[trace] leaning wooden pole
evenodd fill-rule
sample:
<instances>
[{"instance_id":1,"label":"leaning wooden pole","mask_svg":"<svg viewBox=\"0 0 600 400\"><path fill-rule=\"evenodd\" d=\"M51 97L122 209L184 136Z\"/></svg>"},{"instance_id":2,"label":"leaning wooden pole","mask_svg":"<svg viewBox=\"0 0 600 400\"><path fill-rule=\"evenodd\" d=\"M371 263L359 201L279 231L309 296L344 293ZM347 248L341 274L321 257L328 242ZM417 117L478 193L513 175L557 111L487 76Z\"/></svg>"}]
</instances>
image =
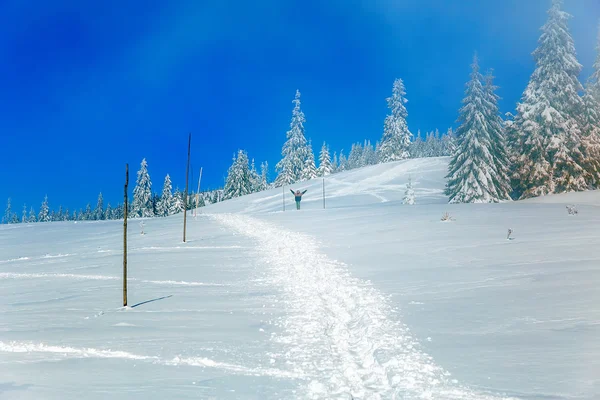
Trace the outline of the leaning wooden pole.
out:
<instances>
[{"instance_id":1,"label":"leaning wooden pole","mask_svg":"<svg viewBox=\"0 0 600 400\"><path fill-rule=\"evenodd\" d=\"M189 133L188 146L188 155L186 173L186 182L184 198L184 214L183 237L183 242L186 242L186 228L187 218L188 196L188 181L189 177L190 159L191 137L191 133Z\"/></svg>"},{"instance_id":2,"label":"leaning wooden pole","mask_svg":"<svg viewBox=\"0 0 600 400\"><path fill-rule=\"evenodd\" d=\"M126 164L126 178L124 188L124 221L123 225L124 229L123 234L123 243L124 247L123 258L123 307L127 306L127 243L127 230L128 208L128 176L129 178L128 169L128 164Z\"/></svg>"}]
</instances>

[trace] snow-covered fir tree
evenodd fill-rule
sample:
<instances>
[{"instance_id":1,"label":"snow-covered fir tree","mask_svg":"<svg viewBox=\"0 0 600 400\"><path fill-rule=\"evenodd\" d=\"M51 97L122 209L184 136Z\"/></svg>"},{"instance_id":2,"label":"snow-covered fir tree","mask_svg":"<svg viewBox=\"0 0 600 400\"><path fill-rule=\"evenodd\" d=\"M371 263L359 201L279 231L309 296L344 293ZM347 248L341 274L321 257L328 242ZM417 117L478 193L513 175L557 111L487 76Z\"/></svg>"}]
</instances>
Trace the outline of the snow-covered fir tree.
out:
<instances>
[{"instance_id":1,"label":"snow-covered fir tree","mask_svg":"<svg viewBox=\"0 0 600 400\"><path fill-rule=\"evenodd\" d=\"M171 209L169 211L169 215L173 215L184 211L183 193L177 187L173 194L173 201Z\"/></svg>"},{"instance_id":2,"label":"snow-covered fir tree","mask_svg":"<svg viewBox=\"0 0 600 400\"><path fill-rule=\"evenodd\" d=\"M95 220L94 219L94 213L92 210L91 205L89 202L86 206L86 208L84 214L84 220L89 221Z\"/></svg>"},{"instance_id":3,"label":"snow-covered fir tree","mask_svg":"<svg viewBox=\"0 0 600 400\"><path fill-rule=\"evenodd\" d=\"M597 51L597 57L593 67L593 72L586 84L585 91L583 98L583 108L580 120L582 128L582 149L585 161L583 166L585 171L589 187L597 189L600 188L600 27L599 25Z\"/></svg>"},{"instance_id":4,"label":"snow-covered fir tree","mask_svg":"<svg viewBox=\"0 0 600 400\"><path fill-rule=\"evenodd\" d=\"M417 133L415 140L413 141L409 147L409 151L411 159L412 158L420 158L424 157L424 143L422 139L421 132L422 131L418 130Z\"/></svg>"},{"instance_id":5,"label":"snow-covered fir tree","mask_svg":"<svg viewBox=\"0 0 600 400\"><path fill-rule=\"evenodd\" d=\"M316 167L314 153L312 148L312 144L309 142L306 149L306 156L304 168L302 172L302 181L306 181L314 179L318 176L317 168Z\"/></svg>"},{"instance_id":6,"label":"snow-covered fir tree","mask_svg":"<svg viewBox=\"0 0 600 400\"><path fill-rule=\"evenodd\" d=\"M261 185L260 189L261 191L266 190L269 188L269 180L268 182L269 176L268 178L269 172L269 166L267 161L261 163Z\"/></svg>"},{"instance_id":7,"label":"snow-covered fir tree","mask_svg":"<svg viewBox=\"0 0 600 400\"><path fill-rule=\"evenodd\" d=\"M370 141L366 140L363 147L363 152L362 156L361 165L365 166L370 165L374 165L378 163L377 156L377 154L373 146Z\"/></svg>"},{"instance_id":8,"label":"snow-covered fir tree","mask_svg":"<svg viewBox=\"0 0 600 400\"><path fill-rule=\"evenodd\" d=\"M537 49L533 53L536 64L536 68L517 108L517 114L511 128L516 136L516 155L512 175L513 181L519 184L516 190L521 199L554 193L582 190L586 188L586 172L582 166L585 162L581 150L581 128L576 119L579 110L583 109L583 102L579 94L583 89L578 79L582 67L577 60L574 43L569 31L567 23L570 15L561 10L562 0L553 0L548 19L542 30Z\"/></svg>"},{"instance_id":9,"label":"snow-covered fir tree","mask_svg":"<svg viewBox=\"0 0 600 400\"><path fill-rule=\"evenodd\" d=\"M382 163L393 161L402 160L409 157L409 148L413 134L409 131L406 119L408 115L405 105L407 101L405 97L405 88L402 79L395 79L393 86L392 96L387 99L388 107L392 112L387 116L384 123L384 132L381 141L379 151L379 159Z\"/></svg>"},{"instance_id":10,"label":"snow-covered fir tree","mask_svg":"<svg viewBox=\"0 0 600 400\"><path fill-rule=\"evenodd\" d=\"M348 164L346 156L344 154L343 150L341 150L339 155L339 159L337 169L336 167L336 172L340 172L344 171L348 169Z\"/></svg>"},{"instance_id":11,"label":"snow-covered fir tree","mask_svg":"<svg viewBox=\"0 0 600 400\"><path fill-rule=\"evenodd\" d=\"M131 217L150 217L154 216L152 198L151 182L147 167L147 160L144 158L141 163L140 169L137 174L137 178L136 185L133 191L132 213Z\"/></svg>"},{"instance_id":12,"label":"snow-covered fir tree","mask_svg":"<svg viewBox=\"0 0 600 400\"><path fill-rule=\"evenodd\" d=\"M33 207L33 206L30 208L28 220L29 223L33 223L37 222L37 219L35 211Z\"/></svg>"},{"instance_id":13,"label":"snow-covered fir tree","mask_svg":"<svg viewBox=\"0 0 600 400\"><path fill-rule=\"evenodd\" d=\"M504 127L504 123L500 115L498 104L499 97L496 93L497 87L494 83L493 71L491 69L484 79L485 83L484 90L485 100L483 104L486 110L486 120L490 138L490 146L489 150L495 165L495 173L492 177L494 186L500 200L505 200L510 199L511 190L509 175L510 161L507 151Z\"/></svg>"},{"instance_id":14,"label":"snow-covered fir tree","mask_svg":"<svg viewBox=\"0 0 600 400\"><path fill-rule=\"evenodd\" d=\"M59 209L58 210L53 216L52 220L55 221L63 221L64 217L63 208L62 210L62 205L59 205Z\"/></svg>"},{"instance_id":15,"label":"snow-covered fir tree","mask_svg":"<svg viewBox=\"0 0 600 400\"><path fill-rule=\"evenodd\" d=\"M161 195L159 201L157 205L157 215L163 217L169 216L171 211L173 207L173 200L174 202L172 191L172 186L171 179L168 173L165 178Z\"/></svg>"},{"instance_id":16,"label":"snow-covered fir tree","mask_svg":"<svg viewBox=\"0 0 600 400\"><path fill-rule=\"evenodd\" d=\"M406 186L406 188L403 200L403 204L410 205L414 205L415 203L415 195L414 190L412 186L412 182L410 176L408 182Z\"/></svg>"},{"instance_id":17,"label":"snow-covered fir tree","mask_svg":"<svg viewBox=\"0 0 600 400\"><path fill-rule=\"evenodd\" d=\"M124 205L119 203L118 203L113 212L113 219L117 220L122 219L124 219Z\"/></svg>"},{"instance_id":18,"label":"snow-covered fir tree","mask_svg":"<svg viewBox=\"0 0 600 400\"><path fill-rule=\"evenodd\" d=\"M483 78L479 71L478 59L475 55L472 67L471 79L467 85L466 95L463 101L463 106L460 110L459 120L461 124L457 131L458 142L456 151L450 162L446 192L449 197L450 203L487 203L496 202L507 199L503 194L498 192L495 182L498 174L492 152L493 145L490 132L489 119L489 110L485 105L487 99L482 83Z\"/></svg>"},{"instance_id":19,"label":"snow-covered fir tree","mask_svg":"<svg viewBox=\"0 0 600 400\"><path fill-rule=\"evenodd\" d=\"M25 203L23 206L22 212L21 223L26 223L28 222L27 211L27 207Z\"/></svg>"},{"instance_id":20,"label":"snow-covered fir tree","mask_svg":"<svg viewBox=\"0 0 600 400\"><path fill-rule=\"evenodd\" d=\"M589 187L594 188L600 188L600 102L597 101L588 85L584 94L583 99L584 106L581 118L581 124L583 133L581 140L584 159L583 167L586 172L586 177Z\"/></svg>"},{"instance_id":21,"label":"snow-covered fir tree","mask_svg":"<svg viewBox=\"0 0 600 400\"><path fill-rule=\"evenodd\" d=\"M262 190L262 184L261 177L258 172L256 168L255 161L254 159L251 160L250 169L250 177L252 192L258 192Z\"/></svg>"},{"instance_id":22,"label":"snow-covered fir tree","mask_svg":"<svg viewBox=\"0 0 600 400\"><path fill-rule=\"evenodd\" d=\"M434 132L428 132L426 136L426 139L423 146L423 157L435 157L436 155L436 143L435 136Z\"/></svg>"},{"instance_id":23,"label":"snow-covered fir tree","mask_svg":"<svg viewBox=\"0 0 600 400\"><path fill-rule=\"evenodd\" d=\"M287 139L282 148L282 159L275 167L279 173L274 184L278 187L294 183L302 179L302 174L305 168L307 153L307 141L304 134L304 129L305 117L301 109L300 93L297 89L295 99L293 100L294 106L290 126L290 130L286 133Z\"/></svg>"},{"instance_id":24,"label":"snow-covered fir tree","mask_svg":"<svg viewBox=\"0 0 600 400\"><path fill-rule=\"evenodd\" d=\"M360 143L355 143L351 145L351 150L348 157L347 169L353 169L362 167L363 153L363 149Z\"/></svg>"},{"instance_id":25,"label":"snow-covered fir tree","mask_svg":"<svg viewBox=\"0 0 600 400\"><path fill-rule=\"evenodd\" d=\"M104 210L103 197L102 193L100 192L97 200L97 204L95 209L93 213L93 219L96 220L101 220L105 219L105 214Z\"/></svg>"},{"instance_id":26,"label":"snow-covered fir tree","mask_svg":"<svg viewBox=\"0 0 600 400\"><path fill-rule=\"evenodd\" d=\"M233 158L233 162L230 168L229 168L224 189L224 200L231 199L252 193L252 183L247 153L243 150L239 150L237 156Z\"/></svg>"},{"instance_id":27,"label":"snow-covered fir tree","mask_svg":"<svg viewBox=\"0 0 600 400\"><path fill-rule=\"evenodd\" d=\"M47 195L46 195L40 209L40 211L37 218L39 222L50 222L50 212L49 208Z\"/></svg>"},{"instance_id":28,"label":"snow-covered fir tree","mask_svg":"<svg viewBox=\"0 0 600 400\"><path fill-rule=\"evenodd\" d=\"M2 223L7 224L12 223L13 220L12 215L13 214L11 206L11 199L9 198L8 197L7 204L4 215L2 219Z\"/></svg>"},{"instance_id":29,"label":"snow-covered fir tree","mask_svg":"<svg viewBox=\"0 0 600 400\"><path fill-rule=\"evenodd\" d=\"M333 169L329 151L329 148L324 141L319 156L319 161L318 176L322 177L327 176L333 173Z\"/></svg>"},{"instance_id":30,"label":"snow-covered fir tree","mask_svg":"<svg viewBox=\"0 0 600 400\"><path fill-rule=\"evenodd\" d=\"M454 152L456 147L456 143L454 133L452 127L450 127L442 139L442 155L445 156L449 156L453 155Z\"/></svg>"},{"instance_id":31,"label":"snow-covered fir tree","mask_svg":"<svg viewBox=\"0 0 600 400\"><path fill-rule=\"evenodd\" d=\"M332 173L338 172L339 170L339 163L337 153L338 152L334 151L332 162Z\"/></svg>"},{"instance_id":32,"label":"snow-covered fir tree","mask_svg":"<svg viewBox=\"0 0 600 400\"><path fill-rule=\"evenodd\" d=\"M586 90L587 94L593 96L596 102L600 104L600 24L599 26L598 32L597 47L597 56L595 62L593 66L593 72L588 81Z\"/></svg>"},{"instance_id":33,"label":"snow-covered fir tree","mask_svg":"<svg viewBox=\"0 0 600 400\"><path fill-rule=\"evenodd\" d=\"M106 209L104 215L105 219L108 220L114 219L112 213L113 211L110 203L107 203Z\"/></svg>"}]
</instances>

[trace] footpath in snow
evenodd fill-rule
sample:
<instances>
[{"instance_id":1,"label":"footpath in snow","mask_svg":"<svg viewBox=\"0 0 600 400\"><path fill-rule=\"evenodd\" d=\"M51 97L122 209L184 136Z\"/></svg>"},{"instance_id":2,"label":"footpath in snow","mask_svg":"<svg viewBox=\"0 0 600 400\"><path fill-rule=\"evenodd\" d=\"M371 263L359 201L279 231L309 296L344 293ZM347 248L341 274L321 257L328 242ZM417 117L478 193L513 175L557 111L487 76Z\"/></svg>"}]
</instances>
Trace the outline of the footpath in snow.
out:
<instances>
[{"instance_id":1,"label":"footpath in snow","mask_svg":"<svg viewBox=\"0 0 600 400\"><path fill-rule=\"evenodd\" d=\"M503 397L472 390L456 381L428 355L421 351L418 342L400 321L398 313L389 304L388 300L368 282L352 277L345 265L330 259L319 251L319 245L311 236L285 230L252 217L236 214L215 214L210 217L236 232L251 238L257 242L257 259L264 264L264 282L280 292L279 306L283 308L283 315L276 323L281 329L281 333L271 335L273 340L284 345L282 354L271 354L273 366L306 377L308 381L299 391L299 398L322 399L451 399L498 399Z\"/></svg>"}]
</instances>

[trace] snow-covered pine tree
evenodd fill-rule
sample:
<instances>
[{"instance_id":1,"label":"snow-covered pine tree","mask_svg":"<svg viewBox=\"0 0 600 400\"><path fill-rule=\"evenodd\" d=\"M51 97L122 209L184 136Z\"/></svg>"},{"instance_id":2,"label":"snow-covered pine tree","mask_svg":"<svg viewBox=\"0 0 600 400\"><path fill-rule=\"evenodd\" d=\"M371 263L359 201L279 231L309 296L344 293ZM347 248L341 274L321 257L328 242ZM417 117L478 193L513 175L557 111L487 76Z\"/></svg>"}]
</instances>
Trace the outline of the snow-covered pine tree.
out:
<instances>
[{"instance_id":1,"label":"snow-covered pine tree","mask_svg":"<svg viewBox=\"0 0 600 400\"><path fill-rule=\"evenodd\" d=\"M302 180L306 181L317 178L318 174L314 154L310 141L306 149L306 157L305 164L304 168L302 172Z\"/></svg>"},{"instance_id":2,"label":"snow-covered pine tree","mask_svg":"<svg viewBox=\"0 0 600 400\"><path fill-rule=\"evenodd\" d=\"M347 170L348 168L348 164L346 156L344 155L343 148L340 152L338 166L336 170L337 172L341 172Z\"/></svg>"},{"instance_id":3,"label":"snow-covered pine tree","mask_svg":"<svg viewBox=\"0 0 600 400\"><path fill-rule=\"evenodd\" d=\"M324 141L319 156L319 161L318 176L323 177L329 175L333 172L332 161L331 161L329 149Z\"/></svg>"},{"instance_id":4,"label":"snow-covered pine tree","mask_svg":"<svg viewBox=\"0 0 600 400\"><path fill-rule=\"evenodd\" d=\"M140 169L137 174L137 178L136 185L133 191L132 213L131 217L150 217L154 216L152 200L151 180L148 172L146 159L144 158L141 163Z\"/></svg>"},{"instance_id":5,"label":"snow-covered pine tree","mask_svg":"<svg viewBox=\"0 0 600 400\"><path fill-rule=\"evenodd\" d=\"M597 51L597 57L593 67L593 72L587 82L583 99L583 109L581 117L582 135L582 150L585 162L583 166L587 176L588 185L592 188L596 189L600 188L600 27L599 25Z\"/></svg>"},{"instance_id":6,"label":"snow-covered pine tree","mask_svg":"<svg viewBox=\"0 0 600 400\"><path fill-rule=\"evenodd\" d=\"M256 168L255 161L256 160L252 159L249 172L250 173L251 189L252 193L261 191L262 189L263 191L262 186L261 177L258 173L258 172Z\"/></svg>"},{"instance_id":7,"label":"snow-covered pine tree","mask_svg":"<svg viewBox=\"0 0 600 400\"><path fill-rule=\"evenodd\" d=\"M484 93L485 97L484 106L487 110L486 114L491 146L489 150L494 161L496 174L492 175L493 183L500 200L506 200L510 199L511 190L509 174L510 162L507 150L505 133L504 128L504 123L500 115L498 104L499 97L496 93L497 87L494 82L493 70L489 70L485 77Z\"/></svg>"},{"instance_id":8,"label":"snow-covered pine tree","mask_svg":"<svg viewBox=\"0 0 600 400\"><path fill-rule=\"evenodd\" d=\"M260 189L261 191L266 190L269 188L269 176L268 178L269 172L269 166L267 161L261 163L260 169L261 171L261 182Z\"/></svg>"},{"instance_id":9,"label":"snow-covered pine tree","mask_svg":"<svg viewBox=\"0 0 600 400\"><path fill-rule=\"evenodd\" d=\"M361 163L364 166L377 164L377 158L375 150L373 146L369 140L366 140L363 147L363 153Z\"/></svg>"},{"instance_id":10,"label":"snow-covered pine tree","mask_svg":"<svg viewBox=\"0 0 600 400\"><path fill-rule=\"evenodd\" d=\"M28 221L27 212L27 208L25 203L23 206L22 212L21 223L27 223Z\"/></svg>"},{"instance_id":11,"label":"snow-covered pine tree","mask_svg":"<svg viewBox=\"0 0 600 400\"><path fill-rule=\"evenodd\" d=\"M338 152L334 151L332 162L332 173L338 172L339 170L339 163L337 153Z\"/></svg>"},{"instance_id":12,"label":"snow-covered pine tree","mask_svg":"<svg viewBox=\"0 0 600 400\"><path fill-rule=\"evenodd\" d=\"M449 156L453 155L454 151L455 151L456 145L454 133L452 127L450 127L446 133L442 138L442 155L445 156Z\"/></svg>"},{"instance_id":13,"label":"snow-covered pine tree","mask_svg":"<svg viewBox=\"0 0 600 400\"><path fill-rule=\"evenodd\" d=\"M183 193L178 189L177 187L173 194L173 200L171 208L169 211L168 215L173 215L184 211L183 197Z\"/></svg>"},{"instance_id":14,"label":"snow-covered pine tree","mask_svg":"<svg viewBox=\"0 0 600 400\"><path fill-rule=\"evenodd\" d=\"M62 221L64 217L63 208L62 210L62 205L59 205L59 208L55 215L53 217L53 221Z\"/></svg>"},{"instance_id":15,"label":"snow-covered pine tree","mask_svg":"<svg viewBox=\"0 0 600 400\"><path fill-rule=\"evenodd\" d=\"M173 207L173 200L174 202L172 191L172 186L171 179L168 173L165 178L161 195L159 201L157 205L157 215L161 217L165 217L169 215Z\"/></svg>"},{"instance_id":16,"label":"snow-covered pine tree","mask_svg":"<svg viewBox=\"0 0 600 400\"><path fill-rule=\"evenodd\" d=\"M415 140L413 141L409 147L409 153L411 158L420 158L424 157L424 143L422 139L421 132L422 131L418 130L417 133Z\"/></svg>"},{"instance_id":17,"label":"snow-covered pine tree","mask_svg":"<svg viewBox=\"0 0 600 400\"><path fill-rule=\"evenodd\" d=\"M8 224L12 223L12 218L11 199L9 198L8 197L7 204L4 215L2 219L2 223L4 224Z\"/></svg>"},{"instance_id":18,"label":"snow-covered pine tree","mask_svg":"<svg viewBox=\"0 0 600 400\"><path fill-rule=\"evenodd\" d=\"M426 157L435 157L436 150L436 146L434 132L428 132L426 138L426 140L423 147L424 148L423 152L423 156Z\"/></svg>"},{"instance_id":19,"label":"snow-covered pine tree","mask_svg":"<svg viewBox=\"0 0 600 400\"><path fill-rule=\"evenodd\" d=\"M405 105L407 101L405 97L405 88L402 79L395 79L393 86L392 96L387 99L388 107L392 113L386 117L384 124L384 132L381 141L379 151L379 160L384 163L387 162L401 160L409 158L409 147L411 142L412 134L409 130L406 121L408 114Z\"/></svg>"},{"instance_id":20,"label":"snow-covered pine tree","mask_svg":"<svg viewBox=\"0 0 600 400\"><path fill-rule=\"evenodd\" d=\"M93 219L96 220L101 220L105 219L105 215L103 201L103 196L101 192L100 191L97 201L97 205L93 213Z\"/></svg>"},{"instance_id":21,"label":"snow-covered pine tree","mask_svg":"<svg viewBox=\"0 0 600 400\"><path fill-rule=\"evenodd\" d=\"M92 204L88 203L85 210L83 218L85 219L83 220L89 221L94 220L94 214L91 208L91 205Z\"/></svg>"},{"instance_id":22,"label":"snow-covered pine tree","mask_svg":"<svg viewBox=\"0 0 600 400\"><path fill-rule=\"evenodd\" d=\"M124 217L124 209L123 204L119 203L116 206L113 211L113 215L112 219L116 220L123 219Z\"/></svg>"},{"instance_id":23,"label":"snow-covered pine tree","mask_svg":"<svg viewBox=\"0 0 600 400\"><path fill-rule=\"evenodd\" d=\"M38 221L41 222L48 222L50 221L50 217L47 194L46 195L42 204L41 207L38 217Z\"/></svg>"},{"instance_id":24,"label":"snow-covered pine tree","mask_svg":"<svg viewBox=\"0 0 600 400\"><path fill-rule=\"evenodd\" d=\"M362 163L363 149L360 143L355 143L353 144L352 144L350 153L348 159L347 165L347 169L351 169L360 168Z\"/></svg>"},{"instance_id":25,"label":"snow-covered pine tree","mask_svg":"<svg viewBox=\"0 0 600 400\"><path fill-rule=\"evenodd\" d=\"M600 104L600 25L599 25L597 45L597 57L595 62L593 66L593 72L588 81L587 86L587 92L592 95L598 104Z\"/></svg>"},{"instance_id":26,"label":"snow-covered pine tree","mask_svg":"<svg viewBox=\"0 0 600 400\"><path fill-rule=\"evenodd\" d=\"M581 123L583 134L581 140L584 159L583 167L586 172L586 176L589 187L597 189L600 188L600 104L593 95L591 90L588 86L583 97L584 107L581 119Z\"/></svg>"},{"instance_id":27,"label":"snow-covered pine tree","mask_svg":"<svg viewBox=\"0 0 600 400\"><path fill-rule=\"evenodd\" d=\"M497 192L494 182L497 178L496 166L491 151L493 145L490 136L490 129L488 123L490 110L485 107L486 97L482 83L483 78L479 71L478 59L475 55L472 67L471 78L467 85L463 106L460 110L459 120L461 124L457 131L458 142L456 151L450 162L446 192L449 197L450 203L489 203L504 200L503 196Z\"/></svg>"},{"instance_id":28,"label":"snow-covered pine tree","mask_svg":"<svg viewBox=\"0 0 600 400\"><path fill-rule=\"evenodd\" d=\"M582 190L587 187L585 176L583 155L580 150L581 144L581 128L577 121L577 116L583 108L583 102L578 93L583 89L578 79L582 67L577 61L574 43L569 31L567 22L571 15L561 10L562 0L553 0L548 20L542 29L542 34L533 55L536 62L536 68L517 108L517 113L512 128L517 136L516 157L512 177L519 185L516 190L521 199L554 193Z\"/></svg>"},{"instance_id":29,"label":"snow-covered pine tree","mask_svg":"<svg viewBox=\"0 0 600 400\"><path fill-rule=\"evenodd\" d=\"M233 162L230 168L229 168L224 190L224 199L227 200L246 195L252 193L252 185L250 173L248 157L245 151L239 149L237 156L233 158Z\"/></svg>"},{"instance_id":30,"label":"snow-covered pine tree","mask_svg":"<svg viewBox=\"0 0 600 400\"><path fill-rule=\"evenodd\" d=\"M28 220L29 223L33 223L37 222L37 219L36 214L34 210L33 206L30 208Z\"/></svg>"},{"instance_id":31,"label":"snow-covered pine tree","mask_svg":"<svg viewBox=\"0 0 600 400\"><path fill-rule=\"evenodd\" d=\"M287 139L282 148L282 160L276 165L276 169L279 173L274 184L278 187L294 183L302 179L302 174L305 166L307 155L307 142L304 133L305 116L300 107L300 93L297 89L295 99L293 100L294 106L290 126L290 130L286 133Z\"/></svg>"},{"instance_id":32,"label":"snow-covered pine tree","mask_svg":"<svg viewBox=\"0 0 600 400\"><path fill-rule=\"evenodd\" d=\"M415 195L414 190L412 186L412 182L410 177L407 185L406 188L403 200L403 204L410 205L414 205L415 203Z\"/></svg>"}]
</instances>

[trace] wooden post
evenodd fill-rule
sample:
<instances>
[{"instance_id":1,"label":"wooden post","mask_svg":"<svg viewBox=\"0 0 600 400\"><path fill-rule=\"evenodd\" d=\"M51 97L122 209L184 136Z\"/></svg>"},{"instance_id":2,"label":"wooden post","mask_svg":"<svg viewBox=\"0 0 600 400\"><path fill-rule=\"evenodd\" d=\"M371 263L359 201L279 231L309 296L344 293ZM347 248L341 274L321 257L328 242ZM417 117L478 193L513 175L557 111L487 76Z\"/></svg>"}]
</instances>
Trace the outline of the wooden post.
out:
<instances>
[{"instance_id":1,"label":"wooden post","mask_svg":"<svg viewBox=\"0 0 600 400\"><path fill-rule=\"evenodd\" d=\"M325 201L325 180L323 177L323 206L324 210L326 208Z\"/></svg>"},{"instance_id":2,"label":"wooden post","mask_svg":"<svg viewBox=\"0 0 600 400\"><path fill-rule=\"evenodd\" d=\"M123 242L124 246L123 261L123 306L126 307L128 302L127 301L127 230L128 208L128 164L126 164L126 178L124 188L124 220L123 227L124 225Z\"/></svg>"},{"instance_id":3,"label":"wooden post","mask_svg":"<svg viewBox=\"0 0 600 400\"><path fill-rule=\"evenodd\" d=\"M183 242L186 242L186 231L187 213L187 209L188 187L189 169L190 161L190 157L191 137L191 133L189 133L188 146L188 156L186 172L186 182L184 198L184 215L183 236Z\"/></svg>"}]
</instances>

